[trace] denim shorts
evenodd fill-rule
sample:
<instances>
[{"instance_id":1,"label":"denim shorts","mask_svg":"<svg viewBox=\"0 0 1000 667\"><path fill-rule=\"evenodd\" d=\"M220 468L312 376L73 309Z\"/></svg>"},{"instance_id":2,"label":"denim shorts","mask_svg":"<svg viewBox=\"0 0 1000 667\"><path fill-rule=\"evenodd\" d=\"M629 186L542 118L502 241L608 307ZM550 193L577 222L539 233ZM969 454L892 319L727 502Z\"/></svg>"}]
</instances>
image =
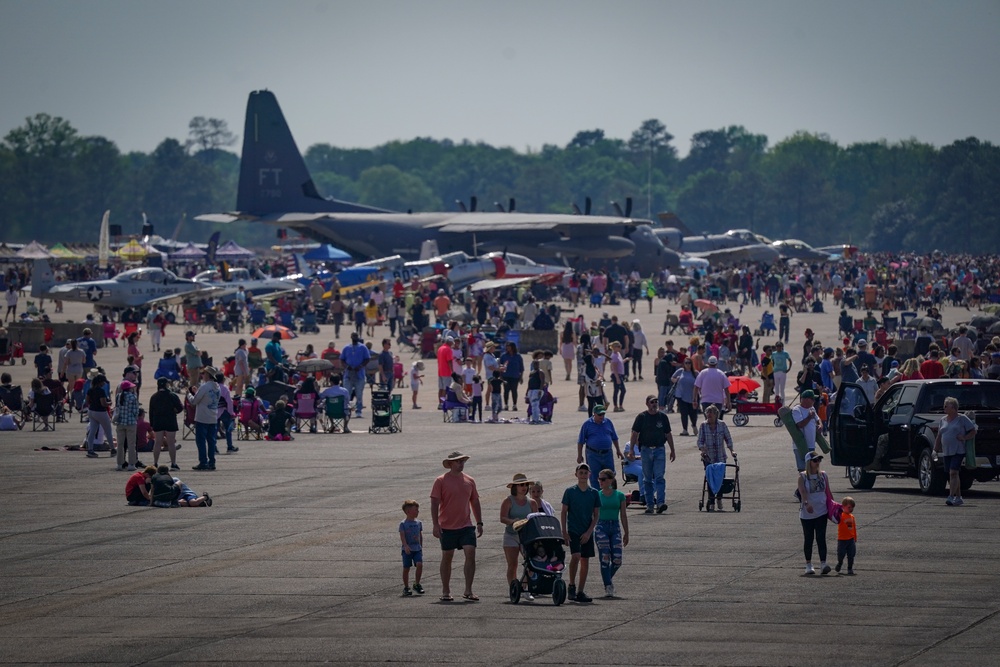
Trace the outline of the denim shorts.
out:
<instances>
[{"instance_id":1,"label":"denim shorts","mask_svg":"<svg viewBox=\"0 0 1000 667\"><path fill-rule=\"evenodd\" d=\"M422 551L412 551L408 555L405 551L401 550L402 562L404 568L409 568L416 564L422 563Z\"/></svg>"},{"instance_id":2,"label":"denim shorts","mask_svg":"<svg viewBox=\"0 0 1000 667\"><path fill-rule=\"evenodd\" d=\"M955 454L957 455L942 456L941 458L945 471L960 471L964 464L966 456L965 454Z\"/></svg>"}]
</instances>

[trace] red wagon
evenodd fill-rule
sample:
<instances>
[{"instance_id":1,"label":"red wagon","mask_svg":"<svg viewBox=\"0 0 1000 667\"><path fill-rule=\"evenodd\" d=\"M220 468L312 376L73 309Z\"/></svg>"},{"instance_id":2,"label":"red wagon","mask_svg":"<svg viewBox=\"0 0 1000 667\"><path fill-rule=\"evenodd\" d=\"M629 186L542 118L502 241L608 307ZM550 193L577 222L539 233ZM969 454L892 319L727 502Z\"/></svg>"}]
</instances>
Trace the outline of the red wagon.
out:
<instances>
[{"instance_id":1,"label":"red wagon","mask_svg":"<svg viewBox=\"0 0 1000 667\"><path fill-rule=\"evenodd\" d=\"M767 403L743 401L734 401L735 410L732 419L735 426L744 426L748 424L750 415L774 415L774 426L779 428L782 424L782 420L777 416L779 410L782 406L782 402Z\"/></svg>"}]
</instances>

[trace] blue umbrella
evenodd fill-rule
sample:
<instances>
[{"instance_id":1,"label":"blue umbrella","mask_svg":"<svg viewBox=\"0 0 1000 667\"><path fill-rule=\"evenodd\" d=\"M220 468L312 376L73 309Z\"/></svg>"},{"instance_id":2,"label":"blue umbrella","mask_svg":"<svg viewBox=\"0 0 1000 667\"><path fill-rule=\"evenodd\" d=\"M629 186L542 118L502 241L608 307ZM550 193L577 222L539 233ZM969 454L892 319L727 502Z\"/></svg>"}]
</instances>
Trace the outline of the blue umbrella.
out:
<instances>
[{"instance_id":1,"label":"blue umbrella","mask_svg":"<svg viewBox=\"0 0 1000 667\"><path fill-rule=\"evenodd\" d=\"M344 261L352 259L350 254L329 244L324 244L304 254L304 258L309 261Z\"/></svg>"}]
</instances>

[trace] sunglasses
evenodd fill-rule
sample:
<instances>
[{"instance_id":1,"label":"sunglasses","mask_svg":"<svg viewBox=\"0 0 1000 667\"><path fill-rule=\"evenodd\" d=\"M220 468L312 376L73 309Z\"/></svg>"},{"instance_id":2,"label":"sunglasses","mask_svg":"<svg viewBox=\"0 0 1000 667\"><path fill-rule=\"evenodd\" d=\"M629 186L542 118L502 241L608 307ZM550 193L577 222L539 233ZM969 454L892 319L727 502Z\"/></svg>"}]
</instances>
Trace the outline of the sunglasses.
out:
<instances>
[{"instance_id":1,"label":"sunglasses","mask_svg":"<svg viewBox=\"0 0 1000 667\"><path fill-rule=\"evenodd\" d=\"M599 481L609 481L613 478L605 477L599 477Z\"/></svg>"},{"instance_id":2,"label":"sunglasses","mask_svg":"<svg viewBox=\"0 0 1000 667\"><path fill-rule=\"evenodd\" d=\"M647 400L647 405L658 404L658 399L653 399L648 401Z\"/></svg>"}]
</instances>

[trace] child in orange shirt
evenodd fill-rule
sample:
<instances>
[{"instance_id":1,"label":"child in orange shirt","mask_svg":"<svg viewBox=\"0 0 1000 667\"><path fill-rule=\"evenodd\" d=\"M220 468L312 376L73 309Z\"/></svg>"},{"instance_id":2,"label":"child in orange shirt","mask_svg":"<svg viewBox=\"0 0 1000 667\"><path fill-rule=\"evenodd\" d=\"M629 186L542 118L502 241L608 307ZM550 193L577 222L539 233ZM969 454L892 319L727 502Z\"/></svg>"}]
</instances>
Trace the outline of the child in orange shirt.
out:
<instances>
[{"instance_id":1,"label":"child in orange shirt","mask_svg":"<svg viewBox=\"0 0 1000 667\"><path fill-rule=\"evenodd\" d=\"M852 497L848 496L842 499L843 512L838 527L838 539L837 554L838 560L835 570L839 573L846 555L848 564L847 575L855 575L853 568L856 551L856 545L857 537L856 522L853 512L856 505L855 501Z\"/></svg>"}]
</instances>

